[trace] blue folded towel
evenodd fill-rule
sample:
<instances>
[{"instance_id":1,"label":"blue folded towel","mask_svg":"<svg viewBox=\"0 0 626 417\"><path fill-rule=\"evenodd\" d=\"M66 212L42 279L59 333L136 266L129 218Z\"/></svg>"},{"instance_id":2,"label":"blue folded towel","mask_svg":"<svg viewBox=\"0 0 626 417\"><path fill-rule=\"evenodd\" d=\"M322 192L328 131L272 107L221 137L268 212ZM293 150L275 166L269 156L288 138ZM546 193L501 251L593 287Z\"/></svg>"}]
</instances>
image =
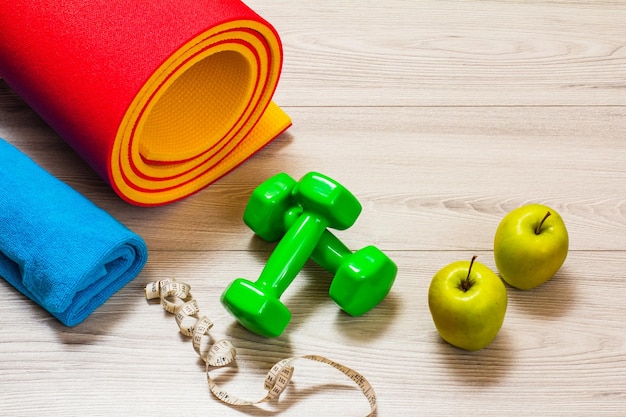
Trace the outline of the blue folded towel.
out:
<instances>
[{"instance_id":1,"label":"blue folded towel","mask_svg":"<svg viewBox=\"0 0 626 417\"><path fill-rule=\"evenodd\" d=\"M147 249L144 240L66 184L54 177L9 143L0 138L0 275L22 293L40 305L65 325L72 326L79 324L116 292L138 275L147 260Z\"/></svg>"}]
</instances>

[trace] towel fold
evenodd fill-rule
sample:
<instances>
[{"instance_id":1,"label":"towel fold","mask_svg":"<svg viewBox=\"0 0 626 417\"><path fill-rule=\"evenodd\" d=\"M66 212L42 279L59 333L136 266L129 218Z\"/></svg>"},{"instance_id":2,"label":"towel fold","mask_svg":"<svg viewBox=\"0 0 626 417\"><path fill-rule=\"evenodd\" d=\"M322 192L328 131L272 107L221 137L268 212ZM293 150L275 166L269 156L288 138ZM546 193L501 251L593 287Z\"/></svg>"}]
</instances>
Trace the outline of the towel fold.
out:
<instances>
[{"instance_id":1,"label":"towel fold","mask_svg":"<svg viewBox=\"0 0 626 417\"><path fill-rule=\"evenodd\" d=\"M40 305L65 325L72 326L79 324L116 292L138 275L147 260L147 249L143 239L66 184L54 177L28 157L6 141L0 139L0 275L22 293Z\"/></svg>"}]
</instances>

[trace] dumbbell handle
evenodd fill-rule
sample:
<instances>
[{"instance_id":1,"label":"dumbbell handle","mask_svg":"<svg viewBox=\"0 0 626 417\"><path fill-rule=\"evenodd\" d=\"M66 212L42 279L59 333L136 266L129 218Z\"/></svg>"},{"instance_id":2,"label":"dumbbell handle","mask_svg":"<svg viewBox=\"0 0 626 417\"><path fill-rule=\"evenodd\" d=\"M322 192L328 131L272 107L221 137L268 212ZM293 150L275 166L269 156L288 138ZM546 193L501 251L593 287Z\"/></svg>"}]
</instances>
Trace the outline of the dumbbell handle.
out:
<instances>
[{"instance_id":1,"label":"dumbbell handle","mask_svg":"<svg viewBox=\"0 0 626 417\"><path fill-rule=\"evenodd\" d=\"M352 251L346 246L333 233L326 229L321 235L310 257L326 270L334 274L348 255L352 254ZM298 206L291 208L285 215L284 220L284 227L288 231L302 214L302 209Z\"/></svg>"},{"instance_id":2,"label":"dumbbell handle","mask_svg":"<svg viewBox=\"0 0 626 417\"><path fill-rule=\"evenodd\" d=\"M330 297L347 313L354 316L359 316L369 311L385 297L393 284L397 271L397 266L382 252L373 246L368 246L354 253L338 238L328 230L324 230L311 255L312 259L325 269L334 275L329 290ZM286 213L283 221L288 228L302 211L299 207L294 207ZM362 286L358 283L368 282ZM358 290L363 287L367 290Z\"/></svg>"},{"instance_id":3,"label":"dumbbell handle","mask_svg":"<svg viewBox=\"0 0 626 417\"><path fill-rule=\"evenodd\" d=\"M311 258L326 270L334 274L345 260L347 256L351 255L352 251L338 238L334 234L328 230L325 230L311 255Z\"/></svg>"},{"instance_id":4,"label":"dumbbell handle","mask_svg":"<svg viewBox=\"0 0 626 417\"><path fill-rule=\"evenodd\" d=\"M264 287L267 292L272 291L278 299L291 283L310 257L329 224L327 220L320 216L305 210L288 229L273 251L259 277L257 284Z\"/></svg>"}]
</instances>

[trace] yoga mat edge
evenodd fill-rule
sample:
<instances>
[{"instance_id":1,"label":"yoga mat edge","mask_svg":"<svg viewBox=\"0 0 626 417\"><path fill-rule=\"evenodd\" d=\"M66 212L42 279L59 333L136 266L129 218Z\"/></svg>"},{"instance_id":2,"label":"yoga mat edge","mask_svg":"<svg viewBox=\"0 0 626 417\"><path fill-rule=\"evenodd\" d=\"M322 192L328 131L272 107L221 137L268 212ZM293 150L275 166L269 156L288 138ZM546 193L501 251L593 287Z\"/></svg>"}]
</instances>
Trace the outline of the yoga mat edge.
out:
<instances>
[{"instance_id":1,"label":"yoga mat edge","mask_svg":"<svg viewBox=\"0 0 626 417\"><path fill-rule=\"evenodd\" d=\"M150 3L124 0L66 0L62 2L15 0L0 8L0 76L125 200L135 205L154 206L180 200L204 188L242 163L290 126L292 121L272 100L282 69L283 49L276 29L239 0L158 0Z\"/></svg>"}]
</instances>

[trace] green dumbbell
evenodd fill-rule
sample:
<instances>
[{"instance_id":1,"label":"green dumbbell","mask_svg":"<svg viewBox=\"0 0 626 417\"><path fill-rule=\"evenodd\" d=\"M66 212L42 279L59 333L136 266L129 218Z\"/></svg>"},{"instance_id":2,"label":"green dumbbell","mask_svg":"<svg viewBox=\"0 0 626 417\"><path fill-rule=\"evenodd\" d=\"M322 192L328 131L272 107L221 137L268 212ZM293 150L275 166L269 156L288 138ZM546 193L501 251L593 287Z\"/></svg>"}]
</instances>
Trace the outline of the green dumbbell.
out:
<instances>
[{"instance_id":1,"label":"green dumbbell","mask_svg":"<svg viewBox=\"0 0 626 417\"><path fill-rule=\"evenodd\" d=\"M347 313L353 316L360 316L371 310L385 298L391 289L397 273L397 266L387 255L374 246L370 245L358 250L354 253L348 248L331 232L327 231L323 235L311 256L313 260L330 272L334 274L329 290L329 295L334 302Z\"/></svg>"},{"instance_id":2,"label":"green dumbbell","mask_svg":"<svg viewBox=\"0 0 626 417\"><path fill-rule=\"evenodd\" d=\"M296 218L302 214L302 207L297 204L292 197L292 193L298 182L286 173L280 173L265 181L256 188L251 195L244 212L243 219L244 223L256 234L263 239L270 242L277 241L285 234L287 229L294 223ZM288 227L285 223L287 218L293 218Z\"/></svg>"},{"instance_id":3,"label":"green dumbbell","mask_svg":"<svg viewBox=\"0 0 626 417\"><path fill-rule=\"evenodd\" d=\"M305 175L291 190L291 198L302 209L301 213L278 243L262 271L258 280L254 282L241 278L232 282L222 295L221 300L224 306L243 326L256 333L266 337L277 337L284 331L291 319L291 314L285 305L279 299L310 257L327 227L343 230L353 225L361 211L361 205L353 194L335 181L321 174L312 172Z\"/></svg>"},{"instance_id":4,"label":"green dumbbell","mask_svg":"<svg viewBox=\"0 0 626 417\"><path fill-rule=\"evenodd\" d=\"M397 273L397 266L389 257L374 246L368 246L353 253L330 231L325 230L310 257L334 275L329 291L330 296L338 306L351 315L358 316L366 313L380 303L390 291ZM302 208L297 205L292 197L291 193L297 182L286 173L280 173L267 180L254 191L244 213L244 222L260 237L269 241L277 240L293 225L302 212Z\"/></svg>"}]
</instances>

